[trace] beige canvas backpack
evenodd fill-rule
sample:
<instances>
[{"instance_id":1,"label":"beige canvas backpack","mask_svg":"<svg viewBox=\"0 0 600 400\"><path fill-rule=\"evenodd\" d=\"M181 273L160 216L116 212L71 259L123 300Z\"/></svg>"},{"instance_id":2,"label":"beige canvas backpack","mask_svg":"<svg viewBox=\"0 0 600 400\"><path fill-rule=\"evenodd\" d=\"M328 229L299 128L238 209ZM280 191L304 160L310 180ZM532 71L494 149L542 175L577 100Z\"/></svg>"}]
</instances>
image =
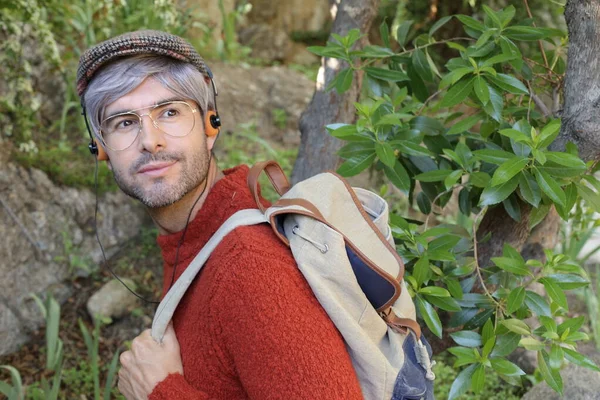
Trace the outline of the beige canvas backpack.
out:
<instances>
[{"instance_id":1,"label":"beige canvas backpack","mask_svg":"<svg viewBox=\"0 0 600 400\"><path fill-rule=\"evenodd\" d=\"M273 161L256 164L249 173L248 183L257 203L258 209L241 210L229 218L212 237L165 296L158 308L152 326L152 337L159 342L181 298L212 252L224 237L238 226L269 223L278 237L290 248L297 264L320 303L344 338L365 399L376 400L433 399L431 349L426 342L416 321L415 307L403 281L404 265L396 251L388 222L388 205L382 198L367 190L350 187L344 179L334 173L328 172L314 176L291 187L279 165ZM258 177L264 170L281 198L266 210L259 201Z\"/></svg>"}]
</instances>

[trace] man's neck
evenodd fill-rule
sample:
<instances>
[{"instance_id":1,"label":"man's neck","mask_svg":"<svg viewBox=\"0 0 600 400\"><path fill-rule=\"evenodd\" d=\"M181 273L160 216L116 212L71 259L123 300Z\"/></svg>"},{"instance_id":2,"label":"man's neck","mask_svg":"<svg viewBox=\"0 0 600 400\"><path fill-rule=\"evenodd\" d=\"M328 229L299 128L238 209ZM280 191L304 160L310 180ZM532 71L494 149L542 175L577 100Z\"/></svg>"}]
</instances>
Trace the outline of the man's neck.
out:
<instances>
[{"instance_id":1,"label":"man's neck","mask_svg":"<svg viewBox=\"0 0 600 400\"><path fill-rule=\"evenodd\" d=\"M206 179L196 188L187 194L177 202L169 206L153 209L147 209L150 215L158 229L160 235L165 235L181 231L185 228L186 222L193 220L203 205L210 191L217 181L225 176L218 168L212 159ZM190 216L190 210L193 206L193 209ZM201 196L199 200L197 196Z\"/></svg>"}]
</instances>

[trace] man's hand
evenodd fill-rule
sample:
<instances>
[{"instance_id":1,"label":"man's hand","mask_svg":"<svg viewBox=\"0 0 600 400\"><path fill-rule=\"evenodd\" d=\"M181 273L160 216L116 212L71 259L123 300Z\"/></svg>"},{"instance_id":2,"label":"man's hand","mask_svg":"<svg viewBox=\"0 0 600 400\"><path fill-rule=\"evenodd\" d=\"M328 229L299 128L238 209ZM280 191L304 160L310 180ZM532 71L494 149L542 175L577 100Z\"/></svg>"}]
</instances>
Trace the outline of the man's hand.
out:
<instances>
[{"instance_id":1,"label":"man's hand","mask_svg":"<svg viewBox=\"0 0 600 400\"><path fill-rule=\"evenodd\" d=\"M180 348L171 322L167 328L162 344L156 343L151 335L151 330L146 330L133 340L130 351L123 352L120 356L120 360L122 367L119 372L118 388L127 400L147 400L154 387L171 373L178 373L183 374L183 368L180 353Z\"/></svg>"}]
</instances>

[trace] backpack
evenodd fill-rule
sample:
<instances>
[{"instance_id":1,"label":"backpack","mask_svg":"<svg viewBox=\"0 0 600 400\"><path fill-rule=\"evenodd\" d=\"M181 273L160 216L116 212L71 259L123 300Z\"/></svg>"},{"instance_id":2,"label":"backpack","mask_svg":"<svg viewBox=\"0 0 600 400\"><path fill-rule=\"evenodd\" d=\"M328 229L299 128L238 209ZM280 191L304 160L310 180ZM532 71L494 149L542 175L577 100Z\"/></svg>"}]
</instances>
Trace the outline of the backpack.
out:
<instances>
[{"instance_id":1,"label":"backpack","mask_svg":"<svg viewBox=\"0 0 600 400\"><path fill-rule=\"evenodd\" d=\"M152 326L152 337L160 342L177 305L211 253L225 236L239 226L269 223L275 233L291 250L297 264L318 300L343 337L359 381L364 399L377 400L433 399L433 379L431 350L416 322L415 307L403 279L404 264L396 251L388 221L388 205L382 198L367 190L350 187L344 179L332 172L318 174L291 187L279 165L274 160L255 164L249 172L248 184L259 208L238 211L221 226L194 259L162 300L156 312ZM259 200L258 177L264 170L281 198L266 210Z\"/></svg>"}]
</instances>

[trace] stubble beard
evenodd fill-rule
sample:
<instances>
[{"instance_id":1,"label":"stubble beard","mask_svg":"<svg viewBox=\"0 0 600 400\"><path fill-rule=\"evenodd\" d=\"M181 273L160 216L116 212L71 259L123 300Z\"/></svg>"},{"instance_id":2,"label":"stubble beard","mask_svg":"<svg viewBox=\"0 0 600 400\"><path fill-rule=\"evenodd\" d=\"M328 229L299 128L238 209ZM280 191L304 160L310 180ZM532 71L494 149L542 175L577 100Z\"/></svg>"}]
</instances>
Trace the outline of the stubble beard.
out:
<instances>
[{"instance_id":1,"label":"stubble beard","mask_svg":"<svg viewBox=\"0 0 600 400\"><path fill-rule=\"evenodd\" d=\"M172 153L158 153L153 155L149 153L141 157L131 166L126 174L120 172L114 171L114 178L119 188L127 195L139 201L147 207L152 209L165 207L174 204L201 184L207 178L209 163L209 154L205 144L200 151L192 152L189 160L182 152ZM148 163L154 161L161 161L166 162L177 161L180 166L181 170L179 179L175 183L169 184L164 177L154 178L151 185L145 188L130 177L135 177L139 168Z\"/></svg>"}]
</instances>

